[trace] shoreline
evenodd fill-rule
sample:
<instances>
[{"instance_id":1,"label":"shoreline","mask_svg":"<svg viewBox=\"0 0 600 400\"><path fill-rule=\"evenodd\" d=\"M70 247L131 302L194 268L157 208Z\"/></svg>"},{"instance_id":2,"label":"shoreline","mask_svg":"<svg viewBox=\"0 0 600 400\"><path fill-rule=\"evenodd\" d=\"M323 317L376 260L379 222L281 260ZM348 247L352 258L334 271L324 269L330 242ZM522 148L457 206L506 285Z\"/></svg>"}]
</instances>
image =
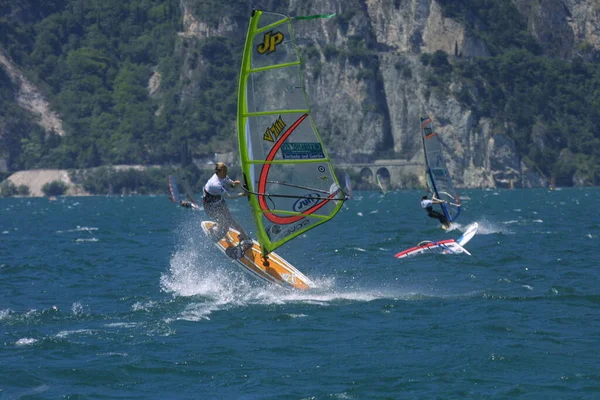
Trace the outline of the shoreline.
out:
<instances>
[{"instance_id":1,"label":"shoreline","mask_svg":"<svg viewBox=\"0 0 600 400\"><path fill-rule=\"evenodd\" d=\"M62 196L71 196L75 197L92 196L105 196L106 194L96 194L86 191L81 184L74 183L69 176L69 170L63 169L37 169L33 170L25 170L16 172L7 177L2 183L9 181L17 187L24 185L29 188L29 195L20 195L8 196L23 198L48 197L42 191L43 186L51 182L56 181L62 182L66 187L66 191ZM151 167L136 165L120 165L109 167L118 170L134 169L137 170L144 170ZM514 190L509 188L500 187L490 188L466 187L457 187L457 189L464 190L478 189L483 190ZM389 191L406 190L427 190L424 186L417 188L398 188L392 189ZM128 194L108 194L110 196L122 196L139 195L136 193ZM534 189L538 188L543 189L554 190L551 188L545 187L522 188L519 187L514 189ZM380 189L363 189L367 191L377 191ZM163 192L153 195L161 195Z\"/></svg>"}]
</instances>

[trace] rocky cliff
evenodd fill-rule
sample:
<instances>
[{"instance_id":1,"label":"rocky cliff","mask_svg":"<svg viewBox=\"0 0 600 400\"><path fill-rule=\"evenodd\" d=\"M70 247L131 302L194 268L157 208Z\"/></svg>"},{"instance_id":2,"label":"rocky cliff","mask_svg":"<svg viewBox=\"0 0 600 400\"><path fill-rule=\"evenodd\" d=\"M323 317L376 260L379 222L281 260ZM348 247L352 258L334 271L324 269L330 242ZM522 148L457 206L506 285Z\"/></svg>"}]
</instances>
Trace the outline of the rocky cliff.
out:
<instances>
[{"instance_id":1,"label":"rocky cliff","mask_svg":"<svg viewBox=\"0 0 600 400\"><path fill-rule=\"evenodd\" d=\"M547 179L518 155L510 134L515 127L495 115L483 117L458 100L460 92L470 89L458 81L450 81L434 87L430 83L431 69L422 62L421 56L443 50L451 63L457 58L465 59L490 56L491 51L461 19L444 16L444 6L449 0L291 0L287 3L258 0L251 5L265 9L276 9L294 15L302 15L337 12L336 20L317 20L300 22L296 25L299 41L306 58L305 78L308 93L312 100L316 122L334 160L340 163L369 162L379 158L394 158L413 163L423 161L419 130L419 118L426 114L433 119L447 155L447 162L456 185L464 187L486 187L507 186L511 180L526 187L545 185ZM597 0L513 0L516 10L526 22L528 31L539 43L545 56L567 59L577 56L593 57L600 49L600 7ZM205 67L211 61L193 54L195 46L186 43L201 41L211 37L221 36L243 41L250 4L240 8L232 15L210 16L192 0L180 0L183 18L179 35L182 45L173 51L183 53L184 62L180 76L183 83L181 99L192 98L199 89L194 82L194 72ZM27 96L22 96L24 106L42 114L41 123L62 133L60 121L44 103L27 102ZM148 84L149 95L160 99L162 77L157 72ZM27 81L15 72L11 77L20 83L25 94Z\"/></svg>"},{"instance_id":2,"label":"rocky cliff","mask_svg":"<svg viewBox=\"0 0 600 400\"><path fill-rule=\"evenodd\" d=\"M433 0L386 1L360 0L360 10L348 19L346 31L342 31L339 24L320 23L310 36L316 47L322 49L329 44L348 49L350 40L361 40L372 60L354 61L340 52L334 60L322 56L318 75L313 66L308 65L307 86L314 102L317 121L328 141L331 153L345 161L372 157L384 150L391 150L398 157L413 161L423 161L418 127L420 115L428 115L433 118L447 155L447 161L456 186L483 187L507 186L511 178L525 186L546 185L546 178L531 170L518 158L513 141L505 134L513 128L502 121L477 117L456 100L461 86L452 82L446 90L436 90L426 84L427 69L420 61L420 54L443 50L452 57L457 51L464 57L484 57L489 54L485 43L469 35L465 27L455 20L444 17L439 3ZM521 1L515 2L527 20L531 32L544 43L546 51L550 56L571 57L578 44L585 43L598 49L598 6L596 1ZM364 62L377 63L377 74L361 75ZM329 9L344 15L345 2L328 1ZM318 12L327 7L321 3L310 12Z\"/></svg>"},{"instance_id":3,"label":"rocky cliff","mask_svg":"<svg viewBox=\"0 0 600 400\"><path fill-rule=\"evenodd\" d=\"M18 88L18 92L16 98L19 104L28 111L34 114L39 124L47 131L53 131L61 136L65 134L62 121L58 115L53 111L50 104L40 90L28 80L4 53L0 47L0 67L4 68L10 78Z\"/></svg>"},{"instance_id":4,"label":"rocky cliff","mask_svg":"<svg viewBox=\"0 0 600 400\"><path fill-rule=\"evenodd\" d=\"M420 115L430 115L434 121L447 154L447 162L457 186L472 187L486 187L507 186L511 180L526 187L547 185L547 179L520 159L508 134L514 127L499 119L478 117L457 100L462 85L452 81L444 91L427 85L427 68L420 60L421 54L442 50L452 58L456 53L463 57L485 57L490 54L484 42L473 36L459 20L444 17L440 3L435 0L362 0L342 1L330 0L314 2L290 2L290 14L337 12L339 21L310 21L297 27L301 43L318 49L319 58L308 60L306 68L307 89L314 105L315 117L333 157L344 162L368 161L385 154L415 162L423 162L423 156L418 129ZM515 0L514 5L527 22L528 30L538 40L547 56L568 59L581 53L582 49L600 50L599 22L600 8L597 1ZM375 66L377 73L365 73Z\"/></svg>"}]
</instances>

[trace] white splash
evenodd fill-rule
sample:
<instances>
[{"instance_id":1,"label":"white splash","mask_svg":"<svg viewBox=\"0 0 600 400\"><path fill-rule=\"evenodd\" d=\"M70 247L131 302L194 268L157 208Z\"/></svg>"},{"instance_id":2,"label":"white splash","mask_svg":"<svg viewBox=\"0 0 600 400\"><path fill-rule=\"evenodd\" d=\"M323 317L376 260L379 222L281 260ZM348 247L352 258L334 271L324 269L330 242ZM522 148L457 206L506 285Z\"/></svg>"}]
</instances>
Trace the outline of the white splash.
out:
<instances>
[{"instance_id":1,"label":"white splash","mask_svg":"<svg viewBox=\"0 0 600 400\"><path fill-rule=\"evenodd\" d=\"M139 302L137 302L132 305L132 311L148 311L157 305L157 303L153 301L149 301L145 303Z\"/></svg>"},{"instance_id":2,"label":"white splash","mask_svg":"<svg viewBox=\"0 0 600 400\"><path fill-rule=\"evenodd\" d=\"M114 328L133 328L139 326L139 324L138 323L128 322L117 322L113 323L109 323L104 325L105 327Z\"/></svg>"},{"instance_id":3,"label":"white splash","mask_svg":"<svg viewBox=\"0 0 600 400\"><path fill-rule=\"evenodd\" d=\"M8 318L12 312L12 310L8 309L2 309L4 310L0 310L0 320L2 320Z\"/></svg>"},{"instance_id":4,"label":"white splash","mask_svg":"<svg viewBox=\"0 0 600 400\"><path fill-rule=\"evenodd\" d=\"M294 290L263 282L247 274L235 263L227 259L204 235L196 220L190 220L176 233L179 243L171 256L167 271L163 273L160 279L160 286L163 291L170 294L175 298L186 298L183 308L164 320L167 324L177 320L194 321L208 321L214 313L252 305L275 305L300 303L310 305L328 306L340 301L367 302L383 298L402 298L413 299L415 294L403 288L384 290L378 288L340 287L333 276L312 276L310 272L299 268L315 283L315 287L307 291ZM137 303L132 307L136 310L144 309L147 305ZM354 249L363 252L362 248Z\"/></svg>"},{"instance_id":5,"label":"white splash","mask_svg":"<svg viewBox=\"0 0 600 400\"><path fill-rule=\"evenodd\" d=\"M485 219L477 221L479 226L477 234L480 235L485 235L501 233L504 234L513 234L513 232L509 230L504 227L500 227L500 226ZM508 224L512 224L512 221L502 223L505 225ZM519 223L516 221L514 223Z\"/></svg>"},{"instance_id":6,"label":"white splash","mask_svg":"<svg viewBox=\"0 0 600 400\"><path fill-rule=\"evenodd\" d=\"M90 329L79 329L75 330L69 330L61 331L55 335L58 338L65 338L69 336L74 334L78 334L89 335L94 333L94 331Z\"/></svg>"},{"instance_id":7,"label":"white splash","mask_svg":"<svg viewBox=\"0 0 600 400\"><path fill-rule=\"evenodd\" d=\"M84 313L84 308L81 302L76 302L72 304L71 309L72 313L76 315L80 315Z\"/></svg>"},{"instance_id":8,"label":"white splash","mask_svg":"<svg viewBox=\"0 0 600 400\"><path fill-rule=\"evenodd\" d=\"M15 344L17 346L24 346L33 344L37 342L39 340L32 338L22 338L16 341Z\"/></svg>"}]
</instances>

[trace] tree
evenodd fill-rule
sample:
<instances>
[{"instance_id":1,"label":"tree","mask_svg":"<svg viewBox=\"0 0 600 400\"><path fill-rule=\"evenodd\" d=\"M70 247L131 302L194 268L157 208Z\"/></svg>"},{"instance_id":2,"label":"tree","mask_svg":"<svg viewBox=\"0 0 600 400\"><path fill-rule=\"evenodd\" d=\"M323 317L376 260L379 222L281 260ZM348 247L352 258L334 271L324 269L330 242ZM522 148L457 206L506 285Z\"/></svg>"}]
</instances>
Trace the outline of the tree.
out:
<instances>
[{"instance_id":1,"label":"tree","mask_svg":"<svg viewBox=\"0 0 600 400\"><path fill-rule=\"evenodd\" d=\"M15 185L12 181L8 180L6 180L0 184L0 197L11 197L17 194L17 190Z\"/></svg>"},{"instance_id":2,"label":"tree","mask_svg":"<svg viewBox=\"0 0 600 400\"><path fill-rule=\"evenodd\" d=\"M88 168L93 167L97 167L101 165L101 160L96 144L92 143L88 148L83 155L81 163L84 167Z\"/></svg>"},{"instance_id":3,"label":"tree","mask_svg":"<svg viewBox=\"0 0 600 400\"><path fill-rule=\"evenodd\" d=\"M67 188L67 186L64 182L56 180L43 184L42 191L46 196L58 196L62 195L66 192Z\"/></svg>"},{"instance_id":4,"label":"tree","mask_svg":"<svg viewBox=\"0 0 600 400\"><path fill-rule=\"evenodd\" d=\"M20 196L29 196L30 194L30 188L26 185L22 184L17 187L17 194Z\"/></svg>"}]
</instances>

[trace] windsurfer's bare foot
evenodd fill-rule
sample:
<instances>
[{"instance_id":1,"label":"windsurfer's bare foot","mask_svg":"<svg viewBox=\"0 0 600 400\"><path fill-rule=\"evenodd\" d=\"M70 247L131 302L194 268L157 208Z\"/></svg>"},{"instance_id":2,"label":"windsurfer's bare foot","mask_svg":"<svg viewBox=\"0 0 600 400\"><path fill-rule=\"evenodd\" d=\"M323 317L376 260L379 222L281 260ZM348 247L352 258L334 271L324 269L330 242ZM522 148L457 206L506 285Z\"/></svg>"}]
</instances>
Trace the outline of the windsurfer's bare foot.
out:
<instances>
[{"instance_id":1,"label":"windsurfer's bare foot","mask_svg":"<svg viewBox=\"0 0 600 400\"><path fill-rule=\"evenodd\" d=\"M248 238L241 240L240 245L242 248L244 252L248 250L253 247L253 243L252 239Z\"/></svg>"},{"instance_id":2,"label":"windsurfer's bare foot","mask_svg":"<svg viewBox=\"0 0 600 400\"><path fill-rule=\"evenodd\" d=\"M226 249L225 252L227 256L235 260L237 260L243 256L243 251L241 247L239 246L231 246Z\"/></svg>"},{"instance_id":3,"label":"windsurfer's bare foot","mask_svg":"<svg viewBox=\"0 0 600 400\"><path fill-rule=\"evenodd\" d=\"M220 237L218 237L218 228L216 224L209 229L209 237L213 239L215 241L219 241L220 239Z\"/></svg>"}]
</instances>

